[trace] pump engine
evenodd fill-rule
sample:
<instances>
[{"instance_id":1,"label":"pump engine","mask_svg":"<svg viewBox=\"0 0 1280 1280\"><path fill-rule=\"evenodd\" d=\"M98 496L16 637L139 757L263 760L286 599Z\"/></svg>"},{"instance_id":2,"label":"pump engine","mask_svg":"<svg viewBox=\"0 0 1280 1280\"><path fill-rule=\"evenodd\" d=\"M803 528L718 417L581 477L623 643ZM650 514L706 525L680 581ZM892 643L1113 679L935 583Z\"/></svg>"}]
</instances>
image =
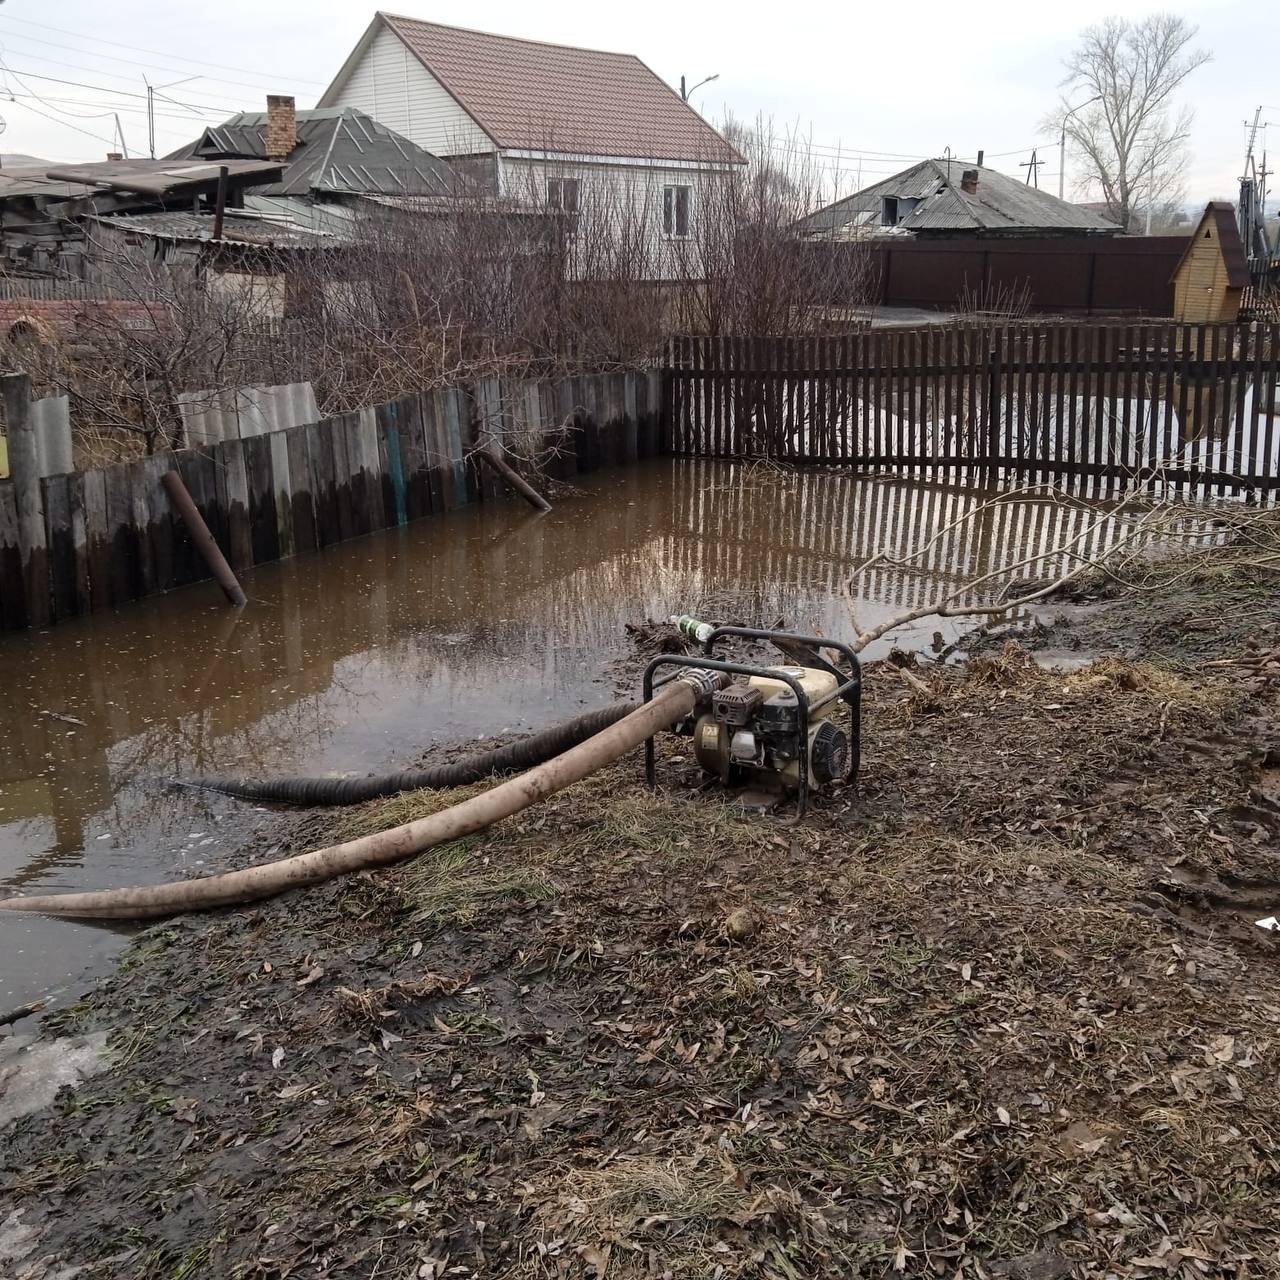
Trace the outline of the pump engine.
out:
<instances>
[{"instance_id":1,"label":"pump engine","mask_svg":"<svg viewBox=\"0 0 1280 1280\"><path fill-rule=\"evenodd\" d=\"M736 677L730 684L721 678L690 716L673 727L675 732L691 738L693 755L704 770L728 786L742 785L796 795L798 814L804 811L810 788L857 778L860 707L860 671L857 656L848 646L826 639L781 632L731 627L715 627L684 616L672 619L686 635L702 644L705 656L663 655L651 662L645 676L645 701L659 686L680 673L672 669L663 680L657 676L665 668L695 667ZM771 642L786 660L781 665L767 666L729 661L716 657L716 644L731 636ZM655 780L653 740L647 746L647 770L651 785ZM845 664L837 665L821 656L824 649L834 652Z\"/></svg>"}]
</instances>

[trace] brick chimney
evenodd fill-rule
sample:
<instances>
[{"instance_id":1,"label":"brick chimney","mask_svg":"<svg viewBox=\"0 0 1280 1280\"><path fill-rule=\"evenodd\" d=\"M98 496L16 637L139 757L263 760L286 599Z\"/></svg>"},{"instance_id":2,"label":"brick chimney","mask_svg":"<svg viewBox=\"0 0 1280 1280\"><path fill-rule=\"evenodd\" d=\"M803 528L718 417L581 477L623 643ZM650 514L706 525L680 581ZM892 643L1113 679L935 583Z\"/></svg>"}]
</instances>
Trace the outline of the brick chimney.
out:
<instances>
[{"instance_id":1,"label":"brick chimney","mask_svg":"<svg viewBox=\"0 0 1280 1280\"><path fill-rule=\"evenodd\" d=\"M273 161L285 161L297 144L296 110L294 97L286 95L267 95L267 121L265 150L267 158Z\"/></svg>"},{"instance_id":2,"label":"brick chimney","mask_svg":"<svg viewBox=\"0 0 1280 1280\"><path fill-rule=\"evenodd\" d=\"M979 171L975 169L964 170L961 176L961 191L970 195L976 195L978 190L979 176Z\"/></svg>"},{"instance_id":3,"label":"brick chimney","mask_svg":"<svg viewBox=\"0 0 1280 1280\"><path fill-rule=\"evenodd\" d=\"M109 152L105 154L108 162L114 162L123 160L123 153L119 152Z\"/></svg>"}]
</instances>

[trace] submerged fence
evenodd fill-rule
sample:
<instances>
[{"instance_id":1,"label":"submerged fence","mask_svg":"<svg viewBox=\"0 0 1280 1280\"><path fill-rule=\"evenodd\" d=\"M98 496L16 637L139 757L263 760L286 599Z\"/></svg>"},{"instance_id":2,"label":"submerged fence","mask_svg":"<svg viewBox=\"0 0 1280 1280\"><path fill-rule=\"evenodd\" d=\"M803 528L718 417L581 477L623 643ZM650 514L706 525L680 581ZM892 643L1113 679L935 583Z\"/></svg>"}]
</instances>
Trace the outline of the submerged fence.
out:
<instances>
[{"instance_id":1,"label":"submerged fence","mask_svg":"<svg viewBox=\"0 0 1280 1280\"><path fill-rule=\"evenodd\" d=\"M771 339L685 338L671 344L667 388L668 445L674 454L852 464L922 473L972 471L1072 482L1087 493L1109 493L1136 483L1169 484L1183 489L1270 492L1280 486L1280 326L1031 324L931 326L838 336Z\"/></svg>"},{"instance_id":2,"label":"submerged fence","mask_svg":"<svg viewBox=\"0 0 1280 1280\"><path fill-rule=\"evenodd\" d=\"M189 584L209 577L188 532L170 508L160 477L177 469L213 534L236 572L467 504L506 496L499 479L473 461L476 447L498 445L515 459L544 456L546 473L559 479L657 452L660 374L633 372L541 382L499 379L424 393L363 411L257 436L37 480L27 496L40 504L35 538L29 521L21 522L14 480L0 481L0 629L39 626Z\"/></svg>"}]
</instances>

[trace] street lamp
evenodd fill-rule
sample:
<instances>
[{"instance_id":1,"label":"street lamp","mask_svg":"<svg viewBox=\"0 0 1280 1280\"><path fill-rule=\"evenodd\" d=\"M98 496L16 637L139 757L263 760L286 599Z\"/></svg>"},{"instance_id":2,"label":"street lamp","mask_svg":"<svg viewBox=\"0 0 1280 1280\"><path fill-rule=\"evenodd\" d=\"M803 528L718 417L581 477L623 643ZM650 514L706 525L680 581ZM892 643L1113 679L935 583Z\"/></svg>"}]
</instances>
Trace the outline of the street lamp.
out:
<instances>
[{"instance_id":1,"label":"street lamp","mask_svg":"<svg viewBox=\"0 0 1280 1280\"><path fill-rule=\"evenodd\" d=\"M1103 94L1098 94L1072 108L1062 117L1060 133L1060 143L1058 196L1060 200L1064 198L1065 154L1066 122L1077 112L1102 98Z\"/></svg>"},{"instance_id":2,"label":"street lamp","mask_svg":"<svg viewBox=\"0 0 1280 1280\"><path fill-rule=\"evenodd\" d=\"M680 94L683 100L687 102L692 94L699 88L708 83L718 80L719 72L703 79L690 88L686 89L686 78L682 75L680 81Z\"/></svg>"}]
</instances>

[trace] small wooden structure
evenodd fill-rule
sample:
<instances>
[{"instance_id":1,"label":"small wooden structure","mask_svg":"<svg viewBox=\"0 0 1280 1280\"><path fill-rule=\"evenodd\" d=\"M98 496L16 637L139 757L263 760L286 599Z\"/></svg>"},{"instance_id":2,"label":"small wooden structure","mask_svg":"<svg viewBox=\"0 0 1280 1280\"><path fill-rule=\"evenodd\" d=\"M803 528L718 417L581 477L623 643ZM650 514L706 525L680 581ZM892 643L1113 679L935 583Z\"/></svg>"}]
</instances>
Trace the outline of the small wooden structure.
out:
<instances>
[{"instance_id":1,"label":"small wooden structure","mask_svg":"<svg viewBox=\"0 0 1280 1280\"><path fill-rule=\"evenodd\" d=\"M1233 323L1238 319L1244 292L1249 283L1248 262L1236 222L1234 206L1227 201L1215 201L1208 204L1172 277L1175 296L1174 316L1181 323Z\"/></svg>"}]
</instances>

